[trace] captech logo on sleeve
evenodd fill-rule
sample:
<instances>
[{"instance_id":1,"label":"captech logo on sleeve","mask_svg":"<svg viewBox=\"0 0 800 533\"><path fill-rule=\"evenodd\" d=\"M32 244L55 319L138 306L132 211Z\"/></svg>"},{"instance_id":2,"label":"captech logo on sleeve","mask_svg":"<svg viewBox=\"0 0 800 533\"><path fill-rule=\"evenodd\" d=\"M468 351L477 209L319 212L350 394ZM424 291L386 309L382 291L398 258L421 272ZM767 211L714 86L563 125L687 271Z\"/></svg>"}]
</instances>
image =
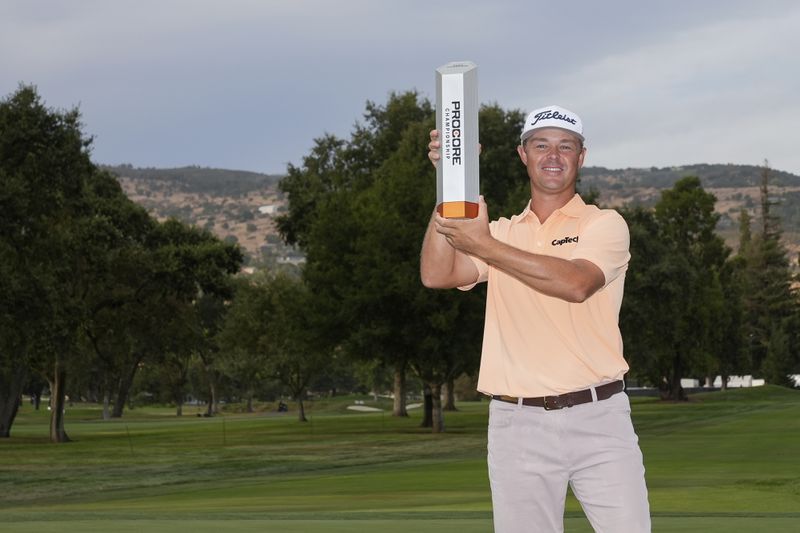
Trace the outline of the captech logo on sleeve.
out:
<instances>
[{"instance_id":1,"label":"captech logo on sleeve","mask_svg":"<svg viewBox=\"0 0 800 533\"><path fill-rule=\"evenodd\" d=\"M560 246L569 243L577 243L579 239L579 236L575 236L573 237L565 237L561 239L556 239L551 242L552 247L553 246Z\"/></svg>"}]
</instances>

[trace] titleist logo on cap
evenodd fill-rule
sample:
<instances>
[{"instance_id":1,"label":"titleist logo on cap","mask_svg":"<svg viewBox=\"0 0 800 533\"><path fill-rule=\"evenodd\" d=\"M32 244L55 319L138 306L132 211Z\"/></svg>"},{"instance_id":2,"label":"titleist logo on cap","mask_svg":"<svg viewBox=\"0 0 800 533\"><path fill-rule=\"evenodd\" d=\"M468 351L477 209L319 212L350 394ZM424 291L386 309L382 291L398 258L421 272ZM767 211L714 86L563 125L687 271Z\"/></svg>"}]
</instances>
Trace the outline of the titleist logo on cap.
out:
<instances>
[{"instance_id":1,"label":"titleist logo on cap","mask_svg":"<svg viewBox=\"0 0 800 533\"><path fill-rule=\"evenodd\" d=\"M534 115L534 119L530 126L534 126L541 120L551 119L564 121L574 125L577 121L573 118L565 114L562 114L557 111L550 110L546 110L538 113Z\"/></svg>"}]
</instances>

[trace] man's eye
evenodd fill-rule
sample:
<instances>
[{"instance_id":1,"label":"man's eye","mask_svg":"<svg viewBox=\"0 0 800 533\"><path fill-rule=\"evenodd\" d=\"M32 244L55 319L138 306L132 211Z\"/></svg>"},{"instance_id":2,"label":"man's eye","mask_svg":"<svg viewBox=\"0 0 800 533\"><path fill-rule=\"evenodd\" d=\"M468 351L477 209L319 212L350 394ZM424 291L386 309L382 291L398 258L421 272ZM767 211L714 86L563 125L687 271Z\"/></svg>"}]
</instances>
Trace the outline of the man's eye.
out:
<instances>
[{"instance_id":1,"label":"man's eye","mask_svg":"<svg viewBox=\"0 0 800 533\"><path fill-rule=\"evenodd\" d=\"M574 150L574 147L570 145L562 145L558 148L562 151L569 152Z\"/></svg>"}]
</instances>

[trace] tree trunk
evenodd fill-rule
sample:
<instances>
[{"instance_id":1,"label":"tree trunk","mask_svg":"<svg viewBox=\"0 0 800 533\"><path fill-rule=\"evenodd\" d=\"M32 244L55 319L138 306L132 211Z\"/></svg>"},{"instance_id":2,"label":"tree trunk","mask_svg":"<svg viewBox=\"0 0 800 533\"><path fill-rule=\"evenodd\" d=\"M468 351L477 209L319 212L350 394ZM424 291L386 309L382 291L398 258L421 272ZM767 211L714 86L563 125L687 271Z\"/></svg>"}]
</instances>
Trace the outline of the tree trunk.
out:
<instances>
[{"instance_id":1,"label":"tree trunk","mask_svg":"<svg viewBox=\"0 0 800 533\"><path fill-rule=\"evenodd\" d=\"M207 411L206 416L210 417L218 414L217 397L215 383L209 372L209 399Z\"/></svg>"},{"instance_id":2,"label":"tree trunk","mask_svg":"<svg viewBox=\"0 0 800 533\"><path fill-rule=\"evenodd\" d=\"M247 399L247 405L246 409L247 413L252 413L254 412L253 401L253 396L254 395L250 394Z\"/></svg>"},{"instance_id":3,"label":"tree trunk","mask_svg":"<svg viewBox=\"0 0 800 533\"><path fill-rule=\"evenodd\" d=\"M429 384L425 383L423 387L423 409L424 413L422 423L421 421L420 427L433 427L433 405L432 390Z\"/></svg>"},{"instance_id":4,"label":"tree trunk","mask_svg":"<svg viewBox=\"0 0 800 533\"><path fill-rule=\"evenodd\" d=\"M115 403L114 404L112 414L112 418L121 418L123 413L124 407L128 400L128 395L141 360L137 359L135 363L131 367L127 375L120 379Z\"/></svg>"},{"instance_id":5,"label":"tree trunk","mask_svg":"<svg viewBox=\"0 0 800 533\"><path fill-rule=\"evenodd\" d=\"M296 400L298 404L298 422L307 422L307 419L305 415L305 411L304 406L303 399L304 391L296 395Z\"/></svg>"},{"instance_id":6,"label":"tree trunk","mask_svg":"<svg viewBox=\"0 0 800 533\"><path fill-rule=\"evenodd\" d=\"M50 389L51 393L50 404L51 408L50 425L50 442L57 443L69 442L70 440L66 433L64 428L65 400L66 372L57 360L54 365L54 369L53 378L50 382Z\"/></svg>"},{"instance_id":7,"label":"tree trunk","mask_svg":"<svg viewBox=\"0 0 800 533\"><path fill-rule=\"evenodd\" d=\"M102 420L108 420L111 418L110 405L110 395L107 390L103 392L102 409Z\"/></svg>"},{"instance_id":8,"label":"tree trunk","mask_svg":"<svg viewBox=\"0 0 800 533\"><path fill-rule=\"evenodd\" d=\"M432 400L432 433L440 433L444 431L444 414L443 414L441 397L442 391L442 385L439 383L435 383L430 385L432 392L431 396Z\"/></svg>"},{"instance_id":9,"label":"tree trunk","mask_svg":"<svg viewBox=\"0 0 800 533\"><path fill-rule=\"evenodd\" d=\"M721 380L721 384L720 388L722 391L726 391L728 387L727 388L728 377L730 377L725 374L720 375Z\"/></svg>"},{"instance_id":10,"label":"tree trunk","mask_svg":"<svg viewBox=\"0 0 800 533\"><path fill-rule=\"evenodd\" d=\"M680 355L676 355L673 360L673 366L672 379L670 385L669 399L676 401L682 401L687 399L687 398L681 384L681 379L683 371Z\"/></svg>"},{"instance_id":11,"label":"tree trunk","mask_svg":"<svg viewBox=\"0 0 800 533\"><path fill-rule=\"evenodd\" d=\"M0 438L6 438L10 437L10 431L19 408L21 399L22 388L26 380L27 372L24 366L13 368L9 374L0 374Z\"/></svg>"},{"instance_id":12,"label":"tree trunk","mask_svg":"<svg viewBox=\"0 0 800 533\"><path fill-rule=\"evenodd\" d=\"M445 411L457 411L455 404L455 381L453 378L449 378L442 388L443 390L443 397L444 404L442 408Z\"/></svg>"},{"instance_id":13,"label":"tree trunk","mask_svg":"<svg viewBox=\"0 0 800 533\"><path fill-rule=\"evenodd\" d=\"M179 375L177 380L173 382L172 393L173 399L176 405L176 416L181 417L183 413L183 407L185 394L184 393L185 384L188 380L186 367L183 366L178 369Z\"/></svg>"},{"instance_id":14,"label":"tree trunk","mask_svg":"<svg viewBox=\"0 0 800 533\"><path fill-rule=\"evenodd\" d=\"M669 379L663 375L658 387L660 400L665 401L670 399L670 394L671 388Z\"/></svg>"},{"instance_id":15,"label":"tree trunk","mask_svg":"<svg viewBox=\"0 0 800 533\"><path fill-rule=\"evenodd\" d=\"M395 366L394 377L394 399L392 416L407 417L408 415L406 403L405 363Z\"/></svg>"}]
</instances>

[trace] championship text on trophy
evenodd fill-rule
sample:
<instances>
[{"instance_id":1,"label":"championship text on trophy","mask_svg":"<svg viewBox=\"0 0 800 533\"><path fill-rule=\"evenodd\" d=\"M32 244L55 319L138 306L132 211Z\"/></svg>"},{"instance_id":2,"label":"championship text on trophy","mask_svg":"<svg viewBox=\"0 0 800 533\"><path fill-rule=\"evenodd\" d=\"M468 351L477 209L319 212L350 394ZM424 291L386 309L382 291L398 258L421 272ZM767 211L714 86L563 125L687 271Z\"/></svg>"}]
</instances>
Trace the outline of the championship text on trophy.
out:
<instances>
[{"instance_id":1,"label":"championship text on trophy","mask_svg":"<svg viewBox=\"0 0 800 533\"><path fill-rule=\"evenodd\" d=\"M476 218L478 213L479 191L478 136L478 115L477 68L474 63L467 61L447 63L436 70L437 99L436 104L436 126L439 132L441 145L441 158L437 166L437 212L445 218Z\"/></svg>"}]
</instances>

